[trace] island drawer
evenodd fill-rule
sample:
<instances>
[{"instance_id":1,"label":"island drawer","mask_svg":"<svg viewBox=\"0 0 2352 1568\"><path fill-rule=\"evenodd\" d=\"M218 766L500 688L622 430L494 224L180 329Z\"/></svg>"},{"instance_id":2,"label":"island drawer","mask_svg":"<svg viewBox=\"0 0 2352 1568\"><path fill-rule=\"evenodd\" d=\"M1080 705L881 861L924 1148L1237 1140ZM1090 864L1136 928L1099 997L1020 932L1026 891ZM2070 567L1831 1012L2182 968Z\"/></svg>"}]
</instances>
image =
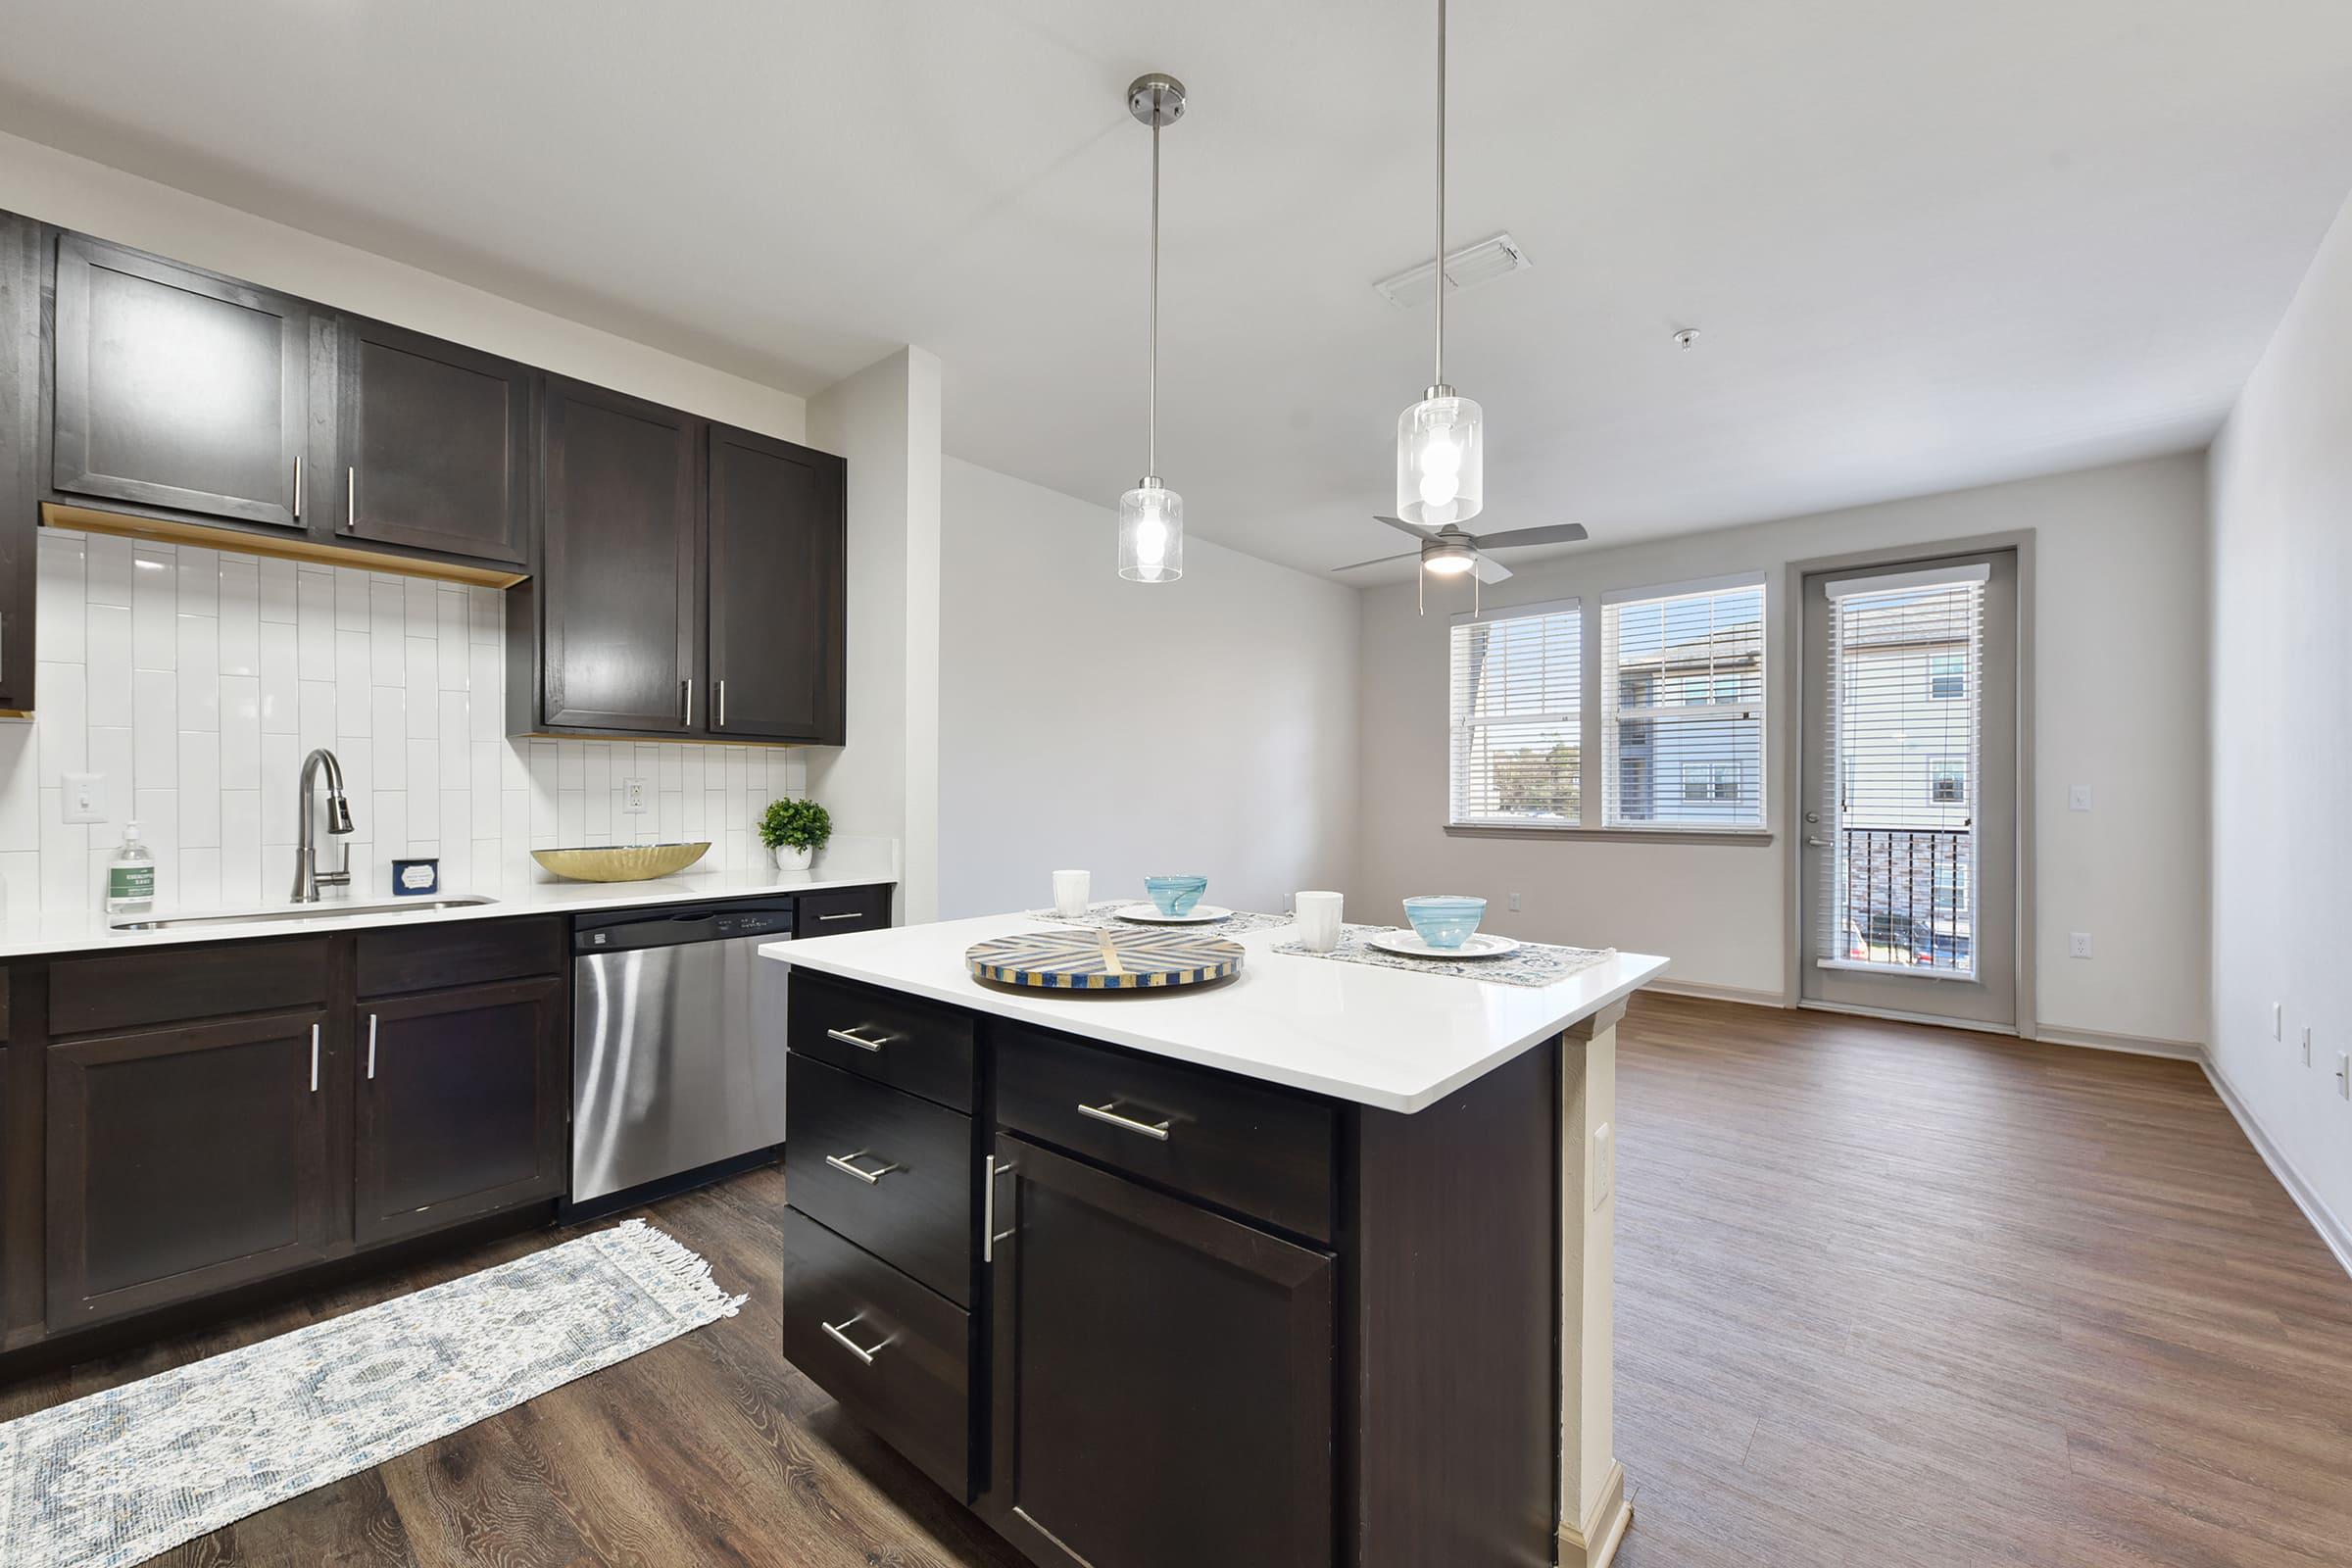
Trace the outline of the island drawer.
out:
<instances>
[{"instance_id":1,"label":"island drawer","mask_svg":"<svg viewBox=\"0 0 2352 1568\"><path fill-rule=\"evenodd\" d=\"M782 1350L786 1358L959 1500L971 1499L968 1387L971 1323L966 1313L796 1210L786 1208L783 1223Z\"/></svg>"},{"instance_id":2,"label":"island drawer","mask_svg":"<svg viewBox=\"0 0 2352 1568\"><path fill-rule=\"evenodd\" d=\"M1333 1107L1314 1099L1219 1073L1060 1037L1009 1023L994 1024L998 1076L998 1120L1002 1125L1208 1201L1324 1242L1332 1240L1336 1117Z\"/></svg>"},{"instance_id":3,"label":"island drawer","mask_svg":"<svg viewBox=\"0 0 2352 1568\"><path fill-rule=\"evenodd\" d=\"M970 1016L949 1008L936 1007L894 994L844 984L802 970L794 970L790 985L787 1031L789 1051L968 1113L973 1107L973 1022Z\"/></svg>"},{"instance_id":4,"label":"island drawer","mask_svg":"<svg viewBox=\"0 0 2352 1568\"><path fill-rule=\"evenodd\" d=\"M800 1210L902 1271L968 1308L971 1302L975 1172L972 1120L964 1115L798 1054L786 1058L790 1132L785 1153L788 1201Z\"/></svg>"}]
</instances>

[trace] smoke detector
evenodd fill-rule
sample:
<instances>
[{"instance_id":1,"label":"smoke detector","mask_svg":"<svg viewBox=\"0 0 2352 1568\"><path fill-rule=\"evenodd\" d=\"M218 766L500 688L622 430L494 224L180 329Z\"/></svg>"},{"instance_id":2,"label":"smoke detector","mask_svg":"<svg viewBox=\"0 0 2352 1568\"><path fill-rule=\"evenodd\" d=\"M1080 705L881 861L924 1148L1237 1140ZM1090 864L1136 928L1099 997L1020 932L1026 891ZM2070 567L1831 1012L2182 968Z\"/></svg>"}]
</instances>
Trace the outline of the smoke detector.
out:
<instances>
[{"instance_id":1,"label":"smoke detector","mask_svg":"<svg viewBox=\"0 0 2352 1568\"><path fill-rule=\"evenodd\" d=\"M1474 288L1532 266L1532 260L1506 231L1446 254L1445 275L1453 292ZM1434 300L1436 269L1433 264L1425 263L1376 282L1373 286L1399 309L1411 309Z\"/></svg>"}]
</instances>

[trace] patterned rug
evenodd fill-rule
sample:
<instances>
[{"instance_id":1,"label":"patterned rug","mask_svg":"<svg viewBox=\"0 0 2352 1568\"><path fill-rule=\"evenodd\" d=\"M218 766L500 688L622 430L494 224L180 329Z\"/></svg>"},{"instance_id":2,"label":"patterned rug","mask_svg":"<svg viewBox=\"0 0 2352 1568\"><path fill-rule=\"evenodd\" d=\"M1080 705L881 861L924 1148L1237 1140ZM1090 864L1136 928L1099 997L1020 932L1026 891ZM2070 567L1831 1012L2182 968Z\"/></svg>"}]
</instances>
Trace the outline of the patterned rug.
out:
<instances>
[{"instance_id":1,"label":"patterned rug","mask_svg":"<svg viewBox=\"0 0 2352 1568\"><path fill-rule=\"evenodd\" d=\"M1340 945L1330 953L1314 952L1296 939L1274 945L1273 953L1372 965L1418 972L1533 987L1550 985L1616 956L1616 949L1596 950L1525 942L1514 951L1492 957L1445 960L1393 954L1369 945L1369 938L1390 933L1398 928L1343 924Z\"/></svg>"},{"instance_id":2,"label":"patterned rug","mask_svg":"<svg viewBox=\"0 0 2352 1568\"><path fill-rule=\"evenodd\" d=\"M324 1484L352 1475L727 1315L745 1300L716 1287L703 1258L639 1219L497 1267L0 1425L0 1564L124 1568Z\"/></svg>"}]
</instances>

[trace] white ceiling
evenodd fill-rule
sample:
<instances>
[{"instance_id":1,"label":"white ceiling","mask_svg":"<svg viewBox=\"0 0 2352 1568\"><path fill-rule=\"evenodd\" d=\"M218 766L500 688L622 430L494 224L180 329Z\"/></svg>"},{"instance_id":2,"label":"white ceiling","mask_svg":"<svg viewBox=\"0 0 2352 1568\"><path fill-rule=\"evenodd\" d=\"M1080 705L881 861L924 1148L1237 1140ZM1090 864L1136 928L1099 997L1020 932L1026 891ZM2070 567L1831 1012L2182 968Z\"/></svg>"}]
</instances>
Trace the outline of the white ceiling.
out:
<instances>
[{"instance_id":1,"label":"white ceiling","mask_svg":"<svg viewBox=\"0 0 2352 1568\"><path fill-rule=\"evenodd\" d=\"M1388 551L1394 416L1427 382L1429 311L1397 312L1369 285L1428 254L1433 12L1426 0L876 0L856 4L764 0L209 0L201 5L0 0L0 127L476 283L805 394L910 340L944 358L951 453L1107 504L1142 471L1147 132L1124 114L1123 85L1148 67L1185 78L1194 110L1166 135L1160 466L1198 535L1315 570ZM1448 377L1489 411L1489 527L1584 520L1597 545L2192 446L2211 435L2352 183L2352 9L2337 0L1456 0L1451 230L1457 244L1509 228L1536 267L1452 301ZM1689 355L1668 341L1686 323L1705 333Z\"/></svg>"}]
</instances>

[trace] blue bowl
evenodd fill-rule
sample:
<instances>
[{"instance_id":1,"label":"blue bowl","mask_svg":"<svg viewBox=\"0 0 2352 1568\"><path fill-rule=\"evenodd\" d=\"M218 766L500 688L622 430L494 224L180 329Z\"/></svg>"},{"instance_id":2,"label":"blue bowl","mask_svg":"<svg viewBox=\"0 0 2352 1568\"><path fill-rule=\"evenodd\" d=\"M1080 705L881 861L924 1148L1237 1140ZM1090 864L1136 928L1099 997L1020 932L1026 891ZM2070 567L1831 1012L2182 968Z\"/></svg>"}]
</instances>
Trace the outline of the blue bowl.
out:
<instances>
[{"instance_id":1,"label":"blue bowl","mask_svg":"<svg viewBox=\"0 0 2352 1568\"><path fill-rule=\"evenodd\" d=\"M1477 930L1486 909L1486 899L1464 896L1423 896L1403 899L1406 914L1414 930L1424 943L1435 949L1458 949Z\"/></svg>"},{"instance_id":2,"label":"blue bowl","mask_svg":"<svg viewBox=\"0 0 2352 1568\"><path fill-rule=\"evenodd\" d=\"M1207 878L1200 875L1152 875L1145 878L1147 891L1153 905L1163 915L1178 916L1190 913L1204 893Z\"/></svg>"}]
</instances>

